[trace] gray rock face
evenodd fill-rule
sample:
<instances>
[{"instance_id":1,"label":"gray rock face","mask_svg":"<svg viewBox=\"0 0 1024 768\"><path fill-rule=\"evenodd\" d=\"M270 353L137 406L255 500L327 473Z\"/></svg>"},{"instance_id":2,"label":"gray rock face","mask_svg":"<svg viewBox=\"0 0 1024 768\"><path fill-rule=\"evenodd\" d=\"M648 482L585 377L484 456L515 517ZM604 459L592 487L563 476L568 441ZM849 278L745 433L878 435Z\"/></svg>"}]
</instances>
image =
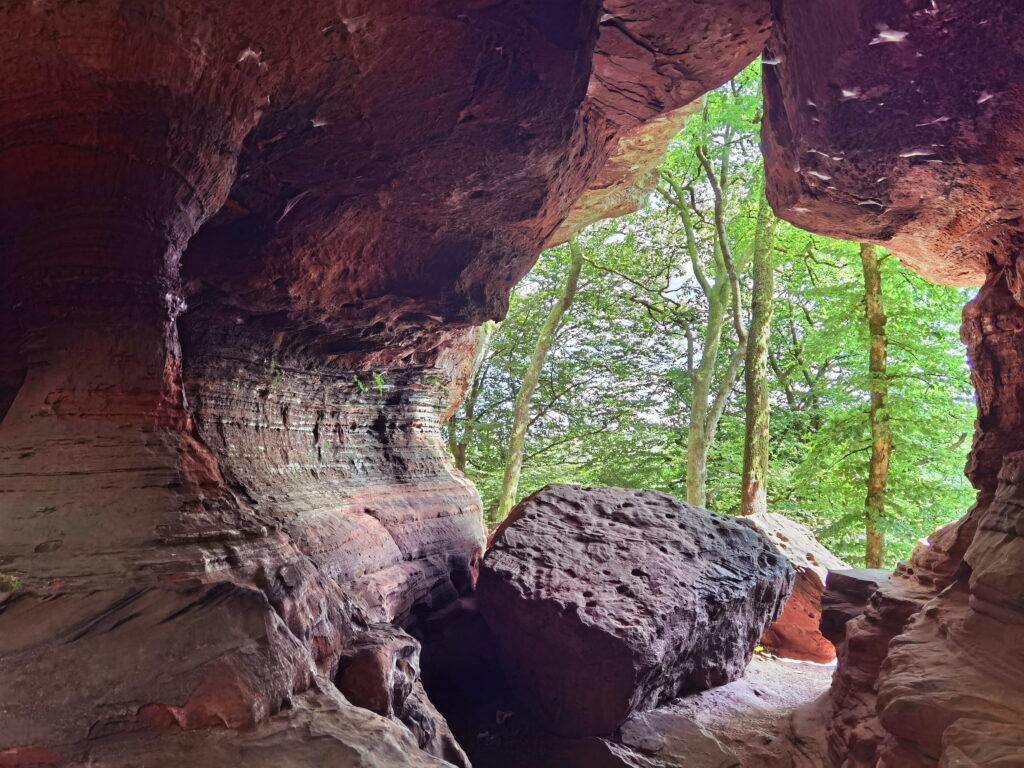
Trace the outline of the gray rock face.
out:
<instances>
[{"instance_id":1,"label":"gray rock face","mask_svg":"<svg viewBox=\"0 0 1024 768\"><path fill-rule=\"evenodd\" d=\"M517 695L551 731L565 736L608 735L633 711L657 706L678 695L722 685L741 675L761 634L780 614L795 577L790 564L760 532L744 521L695 508L661 492L549 485L521 502L498 531L482 565L478 588L479 609L498 638L502 667Z\"/></svg>"}]
</instances>

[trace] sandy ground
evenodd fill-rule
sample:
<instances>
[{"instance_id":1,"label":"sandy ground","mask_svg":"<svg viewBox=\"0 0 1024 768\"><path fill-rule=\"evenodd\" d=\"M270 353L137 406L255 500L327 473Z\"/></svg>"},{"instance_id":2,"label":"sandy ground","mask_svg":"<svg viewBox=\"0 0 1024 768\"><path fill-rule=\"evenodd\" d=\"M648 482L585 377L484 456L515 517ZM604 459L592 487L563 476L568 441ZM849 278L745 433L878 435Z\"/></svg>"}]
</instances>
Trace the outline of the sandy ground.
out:
<instances>
[{"instance_id":1,"label":"sandy ground","mask_svg":"<svg viewBox=\"0 0 1024 768\"><path fill-rule=\"evenodd\" d=\"M725 686L679 700L661 708L632 716L622 727L619 741L668 768L821 768L826 767L821 697L829 687L834 666L791 662L754 656L744 678Z\"/></svg>"}]
</instances>

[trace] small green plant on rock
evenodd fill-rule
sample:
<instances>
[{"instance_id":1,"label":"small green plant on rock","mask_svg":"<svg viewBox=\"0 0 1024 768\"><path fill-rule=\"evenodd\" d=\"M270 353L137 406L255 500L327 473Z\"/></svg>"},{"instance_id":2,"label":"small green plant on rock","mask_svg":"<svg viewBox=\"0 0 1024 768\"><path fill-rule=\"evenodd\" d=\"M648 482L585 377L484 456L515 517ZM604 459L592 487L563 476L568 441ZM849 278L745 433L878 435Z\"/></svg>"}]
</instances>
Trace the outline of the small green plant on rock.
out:
<instances>
[{"instance_id":1,"label":"small green plant on rock","mask_svg":"<svg viewBox=\"0 0 1024 768\"><path fill-rule=\"evenodd\" d=\"M0 592L12 592L22 588L22 580L11 574L0 573Z\"/></svg>"},{"instance_id":2,"label":"small green plant on rock","mask_svg":"<svg viewBox=\"0 0 1024 768\"><path fill-rule=\"evenodd\" d=\"M385 381L383 377L380 373L374 372L373 375L373 379L379 394L382 398L384 395L384 387Z\"/></svg>"},{"instance_id":3,"label":"small green plant on rock","mask_svg":"<svg viewBox=\"0 0 1024 768\"><path fill-rule=\"evenodd\" d=\"M424 377L423 382L430 386L435 386L443 389L449 385L449 381L448 377L437 373L431 373Z\"/></svg>"}]
</instances>

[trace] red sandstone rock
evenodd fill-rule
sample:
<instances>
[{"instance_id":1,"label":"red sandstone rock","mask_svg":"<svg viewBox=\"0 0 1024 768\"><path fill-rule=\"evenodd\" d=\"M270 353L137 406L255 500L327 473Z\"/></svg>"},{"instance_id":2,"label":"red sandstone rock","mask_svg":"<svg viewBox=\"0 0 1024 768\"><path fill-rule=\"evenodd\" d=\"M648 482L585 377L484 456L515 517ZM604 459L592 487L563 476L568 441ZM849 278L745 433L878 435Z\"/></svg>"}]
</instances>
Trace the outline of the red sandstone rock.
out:
<instances>
[{"instance_id":1,"label":"red sandstone rock","mask_svg":"<svg viewBox=\"0 0 1024 768\"><path fill-rule=\"evenodd\" d=\"M789 561L796 573L793 590L780 617L762 636L761 644L783 658L824 663L834 660L836 656L834 645L821 633L822 594L826 577L830 569L848 569L848 565L834 555L817 540L808 528L777 513L759 513L747 517L779 550Z\"/></svg>"},{"instance_id":2,"label":"red sandstone rock","mask_svg":"<svg viewBox=\"0 0 1024 768\"><path fill-rule=\"evenodd\" d=\"M419 680L419 643L409 635L389 624L371 627L343 652L336 677L337 686L349 701L356 705L405 724L417 739L419 748L462 768L469 768L469 761L449 730L443 718L431 704Z\"/></svg>"},{"instance_id":3,"label":"red sandstone rock","mask_svg":"<svg viewBox=\"0 0 1024 768\"><path fill-rule=\"evenodd\" d=\"M1024 187L1024 132L1020 128L1024 111L1024 54L1017 43L1024 10L1011 0L966 0L954 3L871 0L773 0L774 29L766 50L774 65L763 68L766 109L762 138L768 177L767 195L778 215L803 228L840 238L875 242L893 250L909 267L938 282L962 285L981 284L990 258L1004 265L1016 245L1014 220Z\"/></svg>"},{"instance_id":4,"label":"red sandstone rock","mask_svg":"<svg viewBox=\"0 0 1024 768\"><path fill-rule=\"evenodd\" d=\"M670 143L684 128L690 116L700 111L704 100L697 100L633 128L618 138L614 149L597 178L578 201L569 215L559 226L545 244L546 248L562 244L591 224L604 219L627 215L640 209L658 182L658 174Z\"/></svg>"},{"instance_id":5,"label":"red sandstone rock","mask_svg":"<svg viewBox=\"0 0 1024 768\"><path fill-rule=\"evenodd\" d=\"M550 485L521 501L502 525L484 559L477 591L480 609L498 640L503 671L512 687L544 727L564 736L609 735L633 710L650 708L681 694L723 684L741 675L764 628L777 618L792 586L793 570L770 542L742 518L731 518L698 509L660 492Z\"/></svg>"},{"instance_id":6,"label":"red sandstone rock","mask_svg":"<svg viewBox=\"0 0 1024 768\"><path fill-rule=\"evenodd\" d=\"M928 588L897 578L882 570L850 570L829 572L823 602L822 631L836 645L838 665L831 689L831 716L827 723L829 754L834 764L843 768L873 768L878 760L880 746L884 740L884 731L874 717L876 702L876 680L888 653L890 641L903 630L910 617L921 608L930 595Z\"/></svg>"},{"instance_id":7,"label":"red sandstone rock","mask_svg":"<svg viewBox=\"0 0 1024 768\"><path fill-rule=\"evenodd\" d=\"M436 379L460 380L470 324L502 313L507 293L586 188L626 182L606 162L624 138L727 78L753 57L766 33L765 1L630 4L342 2L72 2L8 3L0 12L0 233L0 478L0 569L19 589L0 601L0 759L139 765L161 754L161 764L288 765L352 754L382 765L435 765L396 724L340 701L327 682L362 622L399 620L414 608L443 604L469 587L480 542L479 500L468 482L448 470L435 434L452 399ZM850 663L832 698L849 734L864 727L883 767L1014 758L1015 738L1001 707L1015 687L1006 629L1019 626L1015 463L996 481L1006 457L1020 449L1021 273L1018 262L1024 111L1019 3L970 0L958 3L774 0L765 135L770 199L784 217L818 232L888 244L911 266L946 283L988 282L964 319L982 416L969 470L980 499L966 520L941 532L898 576L910 591L944 592L893 641L890 661ZM877 619L850 634L882 656L905 605L880 591ZM914 654L963 673L944 675L930 691ZM860 696L879 688L882 724Z\"/></svg>"},{"instance_id":8,"label":"red sandstone rock","mask_svg":"<svg viewBox=\"0 0 1024 768\"><path fill-rule=\"evenodd\" d=\"M92 746L95 764L108 768L137 768L150 765L173 768L237 765L247 768L298 768L348 766L364 768L450 768L451 764L421 751L410 733L390 720L348 703L327 678L316 678L309 689L290 698L286 707L266 720L258 729L240 731L221 728L192 730L140 731L95 736Z\"/></svg>"},{"instance_id":9,"label":"red sandstone rock","mask_svg":"<svg viewBox=\"0 0 1024 768\"><path fill-rule=\"evenodd\" d=\"M602 4L600 27L585 106L613 122L617 129L606 144L607 160L566 218L545 243L546 248L564 242L592 222L636 211L657 181L657 167L662 161L669 141L680 131L689 115L700 109L699 97L722 82L722 71L737 72L760 51L769 31L768 3L763 0L743 0L710 4L690 1L671 4L638 3L633 0L608 0ZM681 46L673 39L681 29L699 44Z\"/></svg>"},{"instance_id":10,"label":"red sandstone rock","mask_svg":"<svg viewBox=\"0 0 1024 768\"><path fill-rule=\"evenodd\" d=\"M985 284L964 312L963 338L968 345L980 414L967 473L980 494L965 519L940 531L871 596L865 613L849 622L832 693L834 716L829 730L833 756L845 766L880 768L937 768L967 760L1014 761L1020 744L1011 724L1024 718L1019 702L1024 699L1015 641L1024 613L1014 595L1020 569L1018 512L1008 500L1017 496L1016 452L1022 450L1021 370L1024 362L1019 200L1024 199L1024 89L1024 53L1019 44L1024 8L1015 2L916 3L873 0L773 1L774 30L767 49L775 64L765 69L766 118L763 133L770 201L781 216L815 232L887 245L909 266L934 280L955 284Z\"/></svg>"},{"instance_id":11,"label":"red sandstone rock","mask_svg":"<svg viewBox=\"0 0 1024 768\"><path fill-rule=\"evenodd\" d=\"M149 754L167 750L167 766L211 742L188 728L253 728L207 758L222 765L242 764L263 734L308 760L340 753L333 739L301 740L300 729L324 730L334 714L291 717L281 710L291 695L332 676L363 622L392 622L451 601L470 588L483 541L479 499L471 484L449 468L437 432L464 375L472 323L503 314L508 291L604 165L621 134L695 99L752 60L767 32L767 1L620 3L483 2L178 0L171 2L7 2L0 11L0 264L0 572L23 586L0 605L0 751L50 750L68 762L149 763L141 736L130 758L116 756L133 732L164 728ZM379 760L421 764L425 756L392 750ZM218 654L184 654L199 643Z\"/></svg>"}]
</instances>

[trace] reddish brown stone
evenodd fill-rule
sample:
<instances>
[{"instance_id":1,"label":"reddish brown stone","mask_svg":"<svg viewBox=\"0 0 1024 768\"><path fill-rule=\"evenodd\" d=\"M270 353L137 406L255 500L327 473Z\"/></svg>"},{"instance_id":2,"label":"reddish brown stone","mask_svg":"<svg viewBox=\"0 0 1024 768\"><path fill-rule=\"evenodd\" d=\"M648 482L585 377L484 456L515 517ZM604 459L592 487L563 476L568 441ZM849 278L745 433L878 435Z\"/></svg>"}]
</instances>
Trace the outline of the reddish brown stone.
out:
<instances>
[{"instance_id":1,"label":"reddish brown stone","mask_svg":"<svg viewBox=\"0 0 1024 768\"><path fill-rule=\"evenodd\" d=\"M767 512L746 516L747 520L754 524L779 550L789 561L796 573L793 589L779 618L768 629L761 638L760 644L782 658L823 663L832 662L836 658L835 646L821 633L822 596L825 580L829 570L849 568L847 564L835 556L817 540L808 528L780 514Z\"/></svg>"},{"instance_id":2,"label":"reddish brown stone","mask_svg":"<svg viewBox=\"0 0 1024 768\"><path fill-rule=\"evenodd\" d=\"M549 484L520 502L502 525L484 559L477 594L480 609L498 641L502 667L511 686L544 727L563 736L610 735L633 710L652 708L679 695L721 685L741 675L763 630L777 618L792 586L794 572L783 556L752 524L691 506L661 492Z\"/></svg>"},{"instance_id":3,"label":"reddish brown stone","mask_svg":"<svg viewBox=\"0 0 1024 768\"><path fill-rule=\"evenodd\" d=\"M47 748L36 746L29 746L10 749L0 752L0 768L54 768L62 762L61 757Z\"/></svg>"},{"instance_id":4,"label":"reddish brown stone","mask_svg":"<svg viewBox=\"0 0 1024 768\"><path fill-rule=\"evenodd\" d=\"M1016 32L1024 22L1024 8L1011 0L966 0L954 3L876 0L772 0L775 28L766 48L773 65L764 67L766 114L762 138L767 167L769 200L780 216L805 229L846 239L875 242L892 250L910 267L937 282L962 285L981 284L991 258L1005 264L1007 255L1017 247L1017 202L1024 193L1024 130L1024 57Z\"/></svg>"},{"instance_id":5,"label":"reddish brown stone","mask_svg":"<svg viewBox=\"0 0 1024 768\"><path fill-rule=\"evenodd\" d=\"M0 233L0 419L0 576L21 587L0 604L0 751L38 744L73 762L136 765L154 762L128 734L158 724L162 765L197 764L189 749L211 749L211 764L259 764L242 736L215 750L199 730L249 727L310 760L311 744L337 756L338 742L299 731L359 720L328 694L308 696L300 717L287 704L330 678L366 622L396 622L454 600L471 586L483 543L479 498L470 483L448 466L438 432L464 381L472 324L503 314L509 291L604 164L619 134L689 102L754 58L767 31L767 0L659 3L640 8L614 3L364 0L342 2L213 0L54 2L10 2L0 9ZM426 756L399 739L376 763L429 764ZM378 717L384 735L402 729Z\"/></svg>"},{"instance_id":6,"label":"reddish brown stone","mask_svg":"<svg viewBox=\"0 0 1024 768\"><path fill-rule=\"evenodd\" d=\"M1019 201L1024 197L1024 55L1017 32L1024 26L1024 6L1010 1L921 2L773 0L774 30L767 49L772 64L765 69L766 118L763 131L770 201L781 217L822 234L883 244L925 277L948 284L985 284L965 311L963 336L968 345L980 413L967 472L980 494L965 519L934 534L890 580L872 593L864 613L848 622L832 694L833 718L829 728L833 756L842 767L909 768L1020 762L1021 673L1014 648L1024 612L1019 603L1019 548L1017 451L1021 451L1021 382L1024 313L1019 252L1024 239Z\"/></svg>"},{"instance_id":7,"label":"reddish brown stone","mask_svg":"<svg viewBox=\"0 0 1024 768\"><path fill-rule=\"evenodd\" d=\"M419 644L414 638L392 625L378 625L369 628L350 646L343 651L335 679L339 690L351 703L403 723L414 734L421 749L461 768L469 768L469 761L449 730L444 720L428 699L419 680Z\"/></svg>"}]
</instances>

